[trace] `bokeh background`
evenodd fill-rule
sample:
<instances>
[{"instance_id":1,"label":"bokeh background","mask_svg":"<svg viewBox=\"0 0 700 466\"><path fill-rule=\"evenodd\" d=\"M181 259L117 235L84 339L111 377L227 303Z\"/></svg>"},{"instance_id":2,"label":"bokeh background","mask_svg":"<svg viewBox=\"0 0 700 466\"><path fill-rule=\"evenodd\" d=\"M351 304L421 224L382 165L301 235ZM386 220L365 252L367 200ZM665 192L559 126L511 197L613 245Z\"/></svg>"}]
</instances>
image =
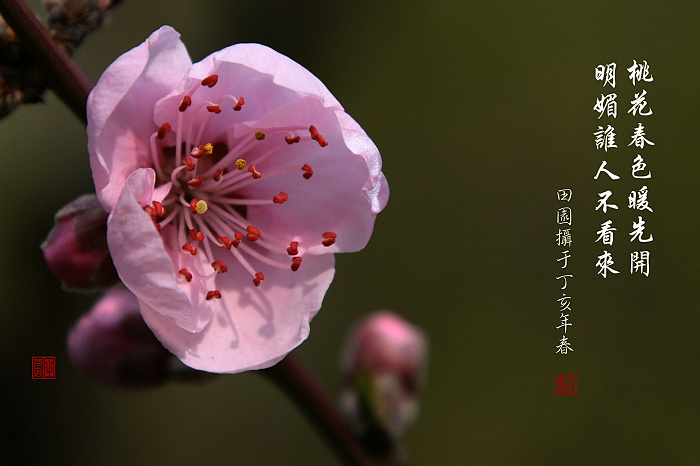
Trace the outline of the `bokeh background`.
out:
<instances>
[{"instance_id":1,"label":"bokeh background","mask_svg":"<svg viewBox=\"0 0 700 466\"><path fill-rule=\"evenodd\" d=\"M395 310L425 330L431 339L431 358L421 416L404 441L411 464L695 464L700 453L698 438L698 276L698 207L699 5L695 2L476 2L424 1L382 2L125 0L102 29L88 37L75 56L94 82L117 56L138 44L164 23L180 31L194 61L235 42L260 42L291 57L319 76L379 146L392 192L388 207L377 219L374 237L363 253L337 256L337 276L312 327L310 339L297 350L332 394L339 391L336 354L348 328L366 313L382 308ZM39 247L58 207L92 189L84 126L49 92L44 105L25 106L0 123L2 154L0 245L0 355L4 434L0 438L1 464L142 465L150 464L337 465L336 459L293 405L265 379L254 373L220 377L203 385L169 384L153 390L113 392L103 388L72 368L65 351L65 333L97 296L65 293L43 263ZM637 119L627 116L627 103L643 87L653 115L642 120L654 145L641 152L653 175L647 182L653 214L643 216L653 237L650 277L629 276L629 232L637 214L625 207L628 192L641 186L628 172L635 152L626 146ZM573 353L556 356L559 286L556 189L572 188L573 240L569 262ZM599 122L592 106L605 88L593 78L596 65L617 62L618 148L607 155L595 150L592 134ZM612 214L618 233L612 250L620 274L603 281L594 265L603 248L594 239L605 216L595 210L598 192L611 188L620 210ZM55 355L58 375L52 382L30 379L30 359L39 355ZM625 70L633 60L649 62L654 82L632 88ZM555 373L578 373L578 396L554 396ZM592 180L603 158L621 180Z\"/></svg>"}]
</instances>

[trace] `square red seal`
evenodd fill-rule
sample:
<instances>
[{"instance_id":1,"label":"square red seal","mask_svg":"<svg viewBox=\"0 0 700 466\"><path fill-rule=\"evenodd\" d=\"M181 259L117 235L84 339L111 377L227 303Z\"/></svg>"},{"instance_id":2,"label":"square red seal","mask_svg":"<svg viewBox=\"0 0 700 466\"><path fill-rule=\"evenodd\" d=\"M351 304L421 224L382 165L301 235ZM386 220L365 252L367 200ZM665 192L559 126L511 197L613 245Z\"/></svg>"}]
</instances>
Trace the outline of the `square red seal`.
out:
<instances>
[{"instance_id":1,"label":"square red seal","mask_svg":"<svg viewBox=\"0 0 700 466\"><path fill-rule=\"evenodd\" d=\"M577 395L577 374L555 374L555 395Z\"/></svg>"},{"instance_id":2,"label":"square red seal","mask_svg":"<svg viewBox=\"0 0 700 466\"><path fill-rule=\"evenodd\" d=\"M32 379L55 379L55 357L32 357Z\"/></svg>"}]
</instances>

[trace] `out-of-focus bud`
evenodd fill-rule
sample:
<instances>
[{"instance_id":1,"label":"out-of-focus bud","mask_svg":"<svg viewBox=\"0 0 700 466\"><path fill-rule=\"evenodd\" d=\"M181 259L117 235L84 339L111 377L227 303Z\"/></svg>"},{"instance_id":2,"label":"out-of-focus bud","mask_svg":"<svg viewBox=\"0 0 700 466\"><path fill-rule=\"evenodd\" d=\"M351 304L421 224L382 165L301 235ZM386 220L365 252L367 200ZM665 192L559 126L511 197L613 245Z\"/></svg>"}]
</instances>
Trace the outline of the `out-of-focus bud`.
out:
<instances>
[{"instance_id":1,"label":"out-of-focus bud","mask_svg":"<svg viewBox=\"0 0 700 466\"><path fill-rule=\"evenodd\" d=\"M89 313L82 316L68 334L68 354L74 365L84 373L109 388L132 388L153 386L164 382L168 379L174 356L162 346L145 323L140 313L137 299L131 292L120 286L107 291L97 302Z\"/></svg>"},{"instance_id":2,"label":"out-of-focus bud","mask_svg":"<svg viewBox=\"0 0 700 466\"><path fill-rule=\"evenodd\" d=\"M343 350L341 363L344 379L342 404L352 426L370 451L380 454L390 443L399 439L418 413L418 399L424 385L427 356L427 342L421 331L398 315L388 311L380 311L371 315L359 324L350 335Z\"/></svg>"},{"instance_id":3,"label":"out-of-focus bud","mask_svg":"<svg viewBox=\"0 0 700 466\"><path fill-rule=\"evenodd\" d=\"M42 245L44 257L51 271L61 279L66 288L87 290L111 286L119 280L109 252L106 239L106 221L108 217L95 195L83 195L62 208L55 216L55 225Z\"/></svg>"}]
</instances>

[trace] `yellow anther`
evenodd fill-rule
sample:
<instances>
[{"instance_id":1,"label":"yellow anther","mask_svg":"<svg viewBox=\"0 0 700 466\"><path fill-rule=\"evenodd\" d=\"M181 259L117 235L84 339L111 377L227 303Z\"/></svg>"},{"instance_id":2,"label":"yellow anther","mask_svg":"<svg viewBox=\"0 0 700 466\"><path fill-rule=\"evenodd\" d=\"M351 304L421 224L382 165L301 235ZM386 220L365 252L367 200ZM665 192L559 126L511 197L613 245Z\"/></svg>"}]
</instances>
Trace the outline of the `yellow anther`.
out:
<instances>
[{"instance_id":1,"label":"yellow anther","mask_svg":"<svg viewBox=\"0 0 700 466\"><path fill-rule=\"evenodd\" d=\"M260 141L265 139L266 136L264 132L260 131L256 131L255 134L255 138Z\"/></svg>"},{"instance_id":2,"label":"yellow anther","mask_svg":"<svg viewBox=\"0 0 700 466\"><path fill-rule=\"evenodd\" d=\"M211 155L213 152L213 146L211 143L207 143L204 145L204 149L207 155Z\"/></svg>"},{"instance_id":3,"label":"yellow anther","mask_svg":"<svg viewBox=\"0 0 700 466\"><path fill-rule=\"evenodd\" d=\"M246 166L246 161L243 159L238 159L237 161L236 159L235 165L238 170L243 170Z\"/></svg>"},{"instance_id":4,"label":"yellow anther","mask_svg":"<svg viewBox=\"0 0 700 466\"><path fill-rule=\"evenodd\" d=\"M198 214L202 214L206 212L208 208L207 204L204 200L200 200L196 203L195 208Z\"/></svg>"}]
</instances>

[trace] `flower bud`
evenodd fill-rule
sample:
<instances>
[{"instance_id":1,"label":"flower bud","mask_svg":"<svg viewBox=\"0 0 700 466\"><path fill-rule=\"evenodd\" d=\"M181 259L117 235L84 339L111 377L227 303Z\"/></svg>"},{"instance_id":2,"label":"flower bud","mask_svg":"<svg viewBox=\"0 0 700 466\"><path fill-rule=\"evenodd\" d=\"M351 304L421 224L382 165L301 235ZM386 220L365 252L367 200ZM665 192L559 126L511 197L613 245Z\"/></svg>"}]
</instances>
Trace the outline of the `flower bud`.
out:
<instances>
[{"instance_id":1,"label":"flower bud","mask_svg":"<svg viewBox=\"0 0 700 466\"><path fill-rule=\"evenodd\" d=\"M106 222L108 215L103 209L95 195L85 195L76 199L59 210L55 216L55 225L41 246L46 261L52 272L60 278L66 288L86 290L111 286L118 281L118 276L110 255L106 239Z\"/></svg>"},{"instance_id":2,"label":"flower bud","mask_svg":"<svg viewBox=\"0 0 700 466\"><path fill-rule=\"evenodd\" d=\"M163 347L146 325L139 311L139 305L136 297L126 289L120 286L107 291L97 302L89 313L83 315L68 334L68 354L74 366L93 379L110 388L130 388L150 386L162 383L168 378L170 361L174 359L173 355Z\"/></svg>"},{"instance_id":3,"label":"flower bud","mask_svg":"<svg viewBox=\"0 0 700 466\"><path fill-rule=\"evenodd\" d=\"M365 441L376 442L368 447L381 450L383 441L376 440L384 435L386 442L398 440L417 415L419 396L424 384L424 373L427 356L427 342L422 332L399 316L389 311L380 311L371 315L357 326L347 340L342 356L342 369L344 377L343 407L356 431Z\"/></svg>"}]
</instances>

